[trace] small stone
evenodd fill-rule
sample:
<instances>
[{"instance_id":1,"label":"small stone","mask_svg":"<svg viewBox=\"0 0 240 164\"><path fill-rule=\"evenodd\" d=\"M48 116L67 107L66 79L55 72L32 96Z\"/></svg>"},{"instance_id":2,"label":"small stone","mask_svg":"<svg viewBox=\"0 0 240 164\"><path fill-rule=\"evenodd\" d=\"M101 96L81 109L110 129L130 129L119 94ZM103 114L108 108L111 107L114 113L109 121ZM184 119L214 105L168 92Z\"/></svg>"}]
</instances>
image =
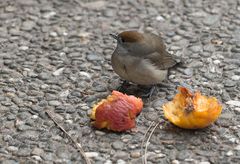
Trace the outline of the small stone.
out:
<instances>
[{"instance_id":1,"label":"small stone","mask_svg":"<svg viewBox=\"0 0 240 164\"><path fill-rule=\"evenodd\" d=\"M159 118L158 114L157 116L155 112L149 112L145 114L145 118L150 121L155 121Z\"/></svg>"},{"instance_id":2,"label":"small stone","mask_svg":"<svg viewBox=\"0 0 240 164\"><path fill-rule=\"evenodd\" d=\"M208 17L207 15L203 21L204 24L208 26L210 26L218 23L219 22L219 18L221 18L217 15L208 15Z\"/></svg>"},{"instance_id":3,"label":"small stone","mask_svg":"<svg viewBox=\"0 0 240 164\"><path fill-rule=\"evenodd\" d=\"M110 160L107 160L103 163L106 164L111 164L114 163Z\"/></svg>"},{"instance_id":4,"label":"small stone","mask_svg":"<svg viewBox=\"0 0 240 164\"><path fill-rule=\"evenodd\" d=\"M230 78L235 81L239 81L240 80L240 76L236 75L234 75Z\"/></svg>"},{"instance_id":5,"label":"small stone","mask_svg":"<svg viewBox=\"0 0 240 164\"><path fill-rule=\"evenodd\" d=\"M129 157L129 153L122 151L117 151L114 156L114 158L119 159L127 160Z\"/></svg>"},{"instance_id":6,"label":"small stone","mask_svg":"<svg viewBox=\"0 0 240 164\"><path fill-rule=\"evenodd\" d=\"M165 19L161 16L157 16L156 19L158 21L164 21Z\"/></svg>"},{"instance_id":7,"label":"small stone","mask_svg":"<svg viewBox=\"0 0 240 164\"><path fill-rule=\"evenodd\" d=\"M17 9L13 6L7 6L5 9L6 12L12 12L16 10Z\"/></svg>"},{"instance_id":8,"label":"small stone","mask_svg":"<svg viewBox=\"0 0 240 164\"><path fill-rule=\"evenodd\" d=\"M82 71L81 72L80 70L79 75L87 77L89 80L91 77L91 75L89 73Z\"/></svg>"},{"instance_id":9,"label":"small stone","mask_svg":"<svg viewBox=\"0 0 240 164\"><path fill-rule=\"evenodd\" d=\"M40 86L41 89L45 89L49 88L49 85L45 84L44 84Z\"/></svg>"},{"instance_id":10,"label":"small stone","mask_svg":"<svg viewBox=\"0 0 240 164\"><path fill-rule=\"evenodd\" d=\"M195 53L202 51L202 47L199 45L194 45L196 46L191 46L190 49L192 51Z\"/></svg>"},{"instance_id":11,"label":"small stone","mask_svg":"<svg viewBox=\"0 0 240 164\"><path fill-rule=\"evenodd\" d=\"M115 16L115 11L113 10L104 10L103 15L107 17L111 17Z\"/></svg>"},{"instance_id":12,"label":"small stone","mask_svg":"<svg viewBox=\"0 0 240 164\"><path fill-rule=\"evenodd\" d=\"M207 161L203 161L198 164L211 164L211 163Z\"/></svg>"},{"instance_id":13,"label":"small stone","mask_svg":"<svg viewBox=\"0 0 240 164\"><path fill-rule=\"evenodd\" d=\"M7 146L7 150L11 152L13 152L18 151L18 147L13 146L9 146L8 148Z\"/></svg>"},{"instance_id":14,"label":"small stone","mask_svg":"<svg viewBox=\"0 0 240 164\"><path fill-rule=\"evenodd\" d=\"M136 21L135 20L131 20L128 24L128 27L131 28L135 28L139 27L139 23Z\"/></svg>"},{"instance_id":15,"label":"small stone","mask_svg":"<svg viewBox=\"0 0 240 164\"><path fill-rule=\"evenodd\" d=\"M63 72L65 68L63 67L64 68L60 68L53 72L54 77L55 76L60 76L58 75L62 74L62 72Z\"/></svg>"},{"instance_id":16,"label":"small stone","mask_svg":"<svg viewBox=\"0 0 240 164\"><path fill-rule=\"evenodd\" d=\"M222 62L219 60L215 60L212 62L216 65L220 64Z\"/></svg>"},{"instance_id":17,"label":"small stone","mask_svg":"<svg viewBox=\"0 0 240 164\"><path fill-rule=\"evenodd\" d=\"M50 102L49 100L49 105L52 106L58 106L62 104L62 103L56 100L51 100Z\"/></svg>"},{"instance_id":18,"label":"small stone","mask_svg":"<svg viewBox=\"0 0 240 164\"><path fill-rule=\"evenodd\" d=\"M50 77L48 73L44 72L43 72L41 73L40 73L38 77L40 78L38 79L45 80L49 79L49 77Z\"/></svg>"},{"instance_id":19,"label":"small stone","mask_svg":"<svg viewBox=\"0 0 240 164\"><path fill-rule=\"evenodd\" d=\"M132 138L132 136L130 135L125 135L121 137L121 139L124 143L129 142Z\"/></svg>"},{"instance_id":20,"label":"small stone","mask_svg":"<svg viewBox=\"0 0 240 164\"><path fill-rule=\"evenodd\" d=\"M50 35L52 37L57 37L59 35L55 32L50 32L49 36Z\"/></svg>"},{"instance_id":21,"label":"small stone","mask_svg":"<svg viewBox=\"0 0 240 164\"><path fill-rule=\"evenodd\" d=\"M85 152L85 154L88 158L92 158L100 156L99 155L99 153L97 152Z\"/></svg>"},{"instance_id":22,"label":"small stone","mask_svg":"<svg viewBox=\"0 0 240 164\"><path fill-rule=\"evenodd\" d=\"M233 149L239 151L240 151L240 145L238 145Z\"/></svg>"},{"instance_id":23,"label":"small stone","mask_svg":"<svg viewBox=\"0 0 240 164\"><path fill-rule=\"evenodd\" d=\"M70 91L68 90L66 90L62 92L58 95L61 97L67 97L69 95Z\"/></svg>"},{"instance_id":24,"label":"small stone","mask_svg":"<svg viewBox=\"0 0 240 164\"><path fill-rule=\"evenodd\" d=\"M62 146L60 148L59 146L56 150L56 153L58 157L66 159L70 158L69 157L69 153L68 149L65 148L67 147Z\"/></svg>"},{"instance_id":25,"label":"small stone","mask_svg":"<svg viewBox=\"0 0 240 164\"><path fill-rule=\"evenodd\" d=\"M114 143L113 141L112 147L117 150L120 149L120 150L123 149L124 145L124 143L120 141L115 141Z\"/></svg>"},{"instance_id":26,"label":"small stone","mask_svg":"<svg viewBox=\"0 0 240 164\"><path fill-rule=\"evenodd\" d=\"M179 164L181 163L177 160L174 160L170 163L173 164Z\"/></svg>"},{"instance_id":27,"label":"small stone","mask_svg":"<svg viewBox=\"0 0 240 164\"><path fill-rule=\"evenodd\" d=\"M101 56L94 53L89 54L87 56L87 60L92 61L98 61L102 60L102 57Z\"/></svg>"},{"instance_id":28,"label":"small stone","mask_svg":"<svg viewBox=\"0 0 240 164\"><path fill-rule=\"evenodd\" d=\"M43 14L43 18L46 18L47 19L52 17L56 15L56 12L52 11L51 12L47 12Z\"/></svg>"},{"instance_id":29,"label":"small stone","mask_svg":"<svg viewBox=\"0 0 240 164\"><path fill-rule=\"evenodd\" d=\"M166 157L166 154L161 153L157 153L155 157L158 158L162 158Z\"/></svg>"},{"instance_id":30,"label":"small stone","mask_svg":"<svg viewBox=\"0 0 240 164\"><path fill-rule=\"evenodd\" d=\"M9 160L4 160L2 164L19 164L19 161L12 160L8 159Z\"/></svg>"},{"instance_id":31,"label":"small stone","mask_svg":"<svg viewBox=\"0 0 240 164\"><path fill-rule=\"evenodd\" d=\"M44 150L40 148L36 147L35 147L31 153L33 155L41 156L44 152Z\"/></svg>"},{"instance_id":32,"label":"small stone","mask_svg":"<svg viewBox=\"0 0 240 164\"><path fill-rule=\"evenodd\" d=\"M194 12L190 14L190 15L194 17L203 18L207 16L207 14L205 12L201 11L196 11L198 12Z\"/></svg>"},{"instance_id":33,"label":"small stone","mask_svg":"<svg viewBox=\"0 0 240 164\"><path fill-rule=\"evenodd\" d=\"M18 4L25 6L32 6L38 4L37 1L33 0L26 0L22 1L22 0L17 2L20 3Z\"/></svg>"},{"instance_id":34,"label":"small stone","mask_svg":"<svg viewBox=\"0 0 240 164\"><path fill-rule=\"evenodd\" d=\"M25 20L22 24L22 25L21 29L25 31L31 31L36 25L36 23L32 21L28 20L26 22Z\"/></svg>"},{"instance_id":35,"label":"small stone","mask_svg":"<svg viewBox=\"0 0 240 164\"><path fill-rule=\"evenodd\" d=\"M117 164L127 164L127 162L121 159L118 159L117 162Z\"/></svg>"},{"instance_id":36,"label":"small stone","mask_svg":"<svg viewBox=\"0 0 240 164\"><path fill-rule=\"evenodd\" d=\"M229 87L233 87L237 84L233 81L228 79L226 81L225 79L224 86Z\"/></svg>"},{"instance_id":37,"label":"small stone","mask_svg":"<svg viewBox=\"0 0 240 164\"><path fill-rule=\"evenodd\" d=\"M37 161L42 161L42 158L40 156L34 155L33 154L32 158Z\"/></svg>"},{"instance_id":38,"label":"small stone","mask_svg":"<svg viewBox=\"0 0 240 164\"><path fill-rule=\"evenodd\" d=\"M182 39L182 37L178 35L176 35L171 39L174 41L178 41Z\"/></svg>"},{"instance_id":39,"label":"small stone","mask_svg":"<svg viewBox=\"0 0 240 164\"><path fill-rule=\"evenodd\" d=\"M231 151L229 151L225 154L228 156L232 156L233 155L233 151L229 150Z\"/></svg>"},{"instance_id":40,"label":"small stone","mask_svg":"<svg viewBox=\"0 0 240 164\"><path fill-rule=\"evenodd\" d=\"M101 9L106 6L106 1L97 0L99 1L94 1L86 3L83 4L83 6L89 9L97 10Z\"/></svg>"},{"instance_id":41,"label":"small stone","mask_svg":"<svg viewBox=\"0 0 240 164\"><path fill-rule=\"evenodd\" d=\"M133 158L137 158L141 157L141 152L139 151L134 151L130 153L130 156Z\"/></svg>"},{"instance_id":42,"label":"small stone","mask_svg":"<svg viewBox=\"0 0 240 164\"><path fill-rule=\"evenodd\" d=\"M191 68L187 68L183 70L183 73L188 76L192 76L193 74L193 69Z\"/></svg>"},{"instance_id":43,"label":"small stone","mask_svg":"<svg viewBox=\"0 0 240 164\"><path fill-rule=\"evenodd\" d=\"M231 101L227 101L226 104L234 106L240 107L240 101L234 100L229 100Z\"/></svg>"},{"instance_id":44,"label":"small stone","mask_svg":"<svg viewBox=\"0 0 240 164\"><path fill-rule=\"evenodd\" d=\"M30 156L30 154L31 150L28 148L22 148L20 149L16 152L12 154L14 154L20 157L25 157Z\"/></svg>"},{"instance_id":45,"label":"small stone","mask_svg":"<svg viewBox=\"0 0 240 164\"><path fill-rule=\"evenodd\" d=\"M240 113L240 108L236 108L234 109L239 115Z\"/></svg>"},{"instance_id":46,"label":"small stone","mask_svg":"<svg viewBox=\"0 0 240 164\"><path fill-rule=\"evenodd\" d=\"M23 46L19 47L19 50L23 50L24 51L29 49L29 47L27 46Z\"/></svg>"}]
</instances>

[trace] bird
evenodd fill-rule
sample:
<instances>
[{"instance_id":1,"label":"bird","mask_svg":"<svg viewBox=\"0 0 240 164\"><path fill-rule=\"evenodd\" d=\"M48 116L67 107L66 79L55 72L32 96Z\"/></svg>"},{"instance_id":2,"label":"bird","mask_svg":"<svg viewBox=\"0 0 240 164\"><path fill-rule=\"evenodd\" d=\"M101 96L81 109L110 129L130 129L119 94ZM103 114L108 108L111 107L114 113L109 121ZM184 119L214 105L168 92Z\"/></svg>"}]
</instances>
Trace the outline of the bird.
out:
<instances>
[{"instance_id":1,"label":"bird","mask_svg":"<svg viewBox=\"0 0 240 164\"><path fill-rule=\"evenodd\" d=\"M128 31L124 31L118 34L110 34L113 38L117 40L117 45L111 57L111 61L112 67L115 73L119 75L123 80L137 84L142 85L156 85L162 82L166 78L168 73L168 69L172 67L177 64L177 62L170 53L167 52L165 44L160 36L149 32L142 33L134 30L130 30Z\"/></svg>"}]
</instances>

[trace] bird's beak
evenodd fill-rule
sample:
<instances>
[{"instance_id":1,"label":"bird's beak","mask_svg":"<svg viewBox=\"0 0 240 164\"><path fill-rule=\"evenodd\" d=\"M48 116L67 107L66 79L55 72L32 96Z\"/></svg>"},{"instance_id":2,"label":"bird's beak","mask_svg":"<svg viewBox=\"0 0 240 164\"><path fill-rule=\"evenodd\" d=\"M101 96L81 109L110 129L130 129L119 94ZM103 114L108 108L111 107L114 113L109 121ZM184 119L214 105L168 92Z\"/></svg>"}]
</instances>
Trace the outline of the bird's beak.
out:
<instances>
[{"instance_id":1,"label":"bird's beak","mask_svg":"<svg viewBox=\"0 0 240 164\"><path fill-rule=\"evenodd\" d=\"M117 40L118 40L118 35L114 34L111 33L110 36Z\"/></svg>"}]
</instances>

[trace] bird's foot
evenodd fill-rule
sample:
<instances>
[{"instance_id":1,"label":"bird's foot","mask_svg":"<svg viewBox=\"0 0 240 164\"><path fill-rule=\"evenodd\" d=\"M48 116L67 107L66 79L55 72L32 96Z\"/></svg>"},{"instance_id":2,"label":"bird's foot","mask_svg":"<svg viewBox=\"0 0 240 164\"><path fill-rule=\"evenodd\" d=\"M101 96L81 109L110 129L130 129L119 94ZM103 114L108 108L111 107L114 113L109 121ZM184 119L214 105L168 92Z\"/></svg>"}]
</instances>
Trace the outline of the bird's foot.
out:
<instances>
[{"instance_id":1,"label":"bird's foot","mask_svg":"<svg viewBox=\"0 0 240 164\"><path fill-rule=\"evenodd\" d=\"M129 82L125 80L124 79L122 83L117 89L117 91L121 92L125 92L126 90L126 86L130 85L129 84Z\"/></svg>"},{"instance_id":2,"label":"bird's foot","mask_svg":"<svg viewBox=\"0 0 240 164\"><path fill-rule=\"evenodd\" d=\"M144 98L152 99L151 98L154 92L157 88L157 86L155 85L153 85L148 92L142 95L143 99Z\"/></svg>"}]
</instances>

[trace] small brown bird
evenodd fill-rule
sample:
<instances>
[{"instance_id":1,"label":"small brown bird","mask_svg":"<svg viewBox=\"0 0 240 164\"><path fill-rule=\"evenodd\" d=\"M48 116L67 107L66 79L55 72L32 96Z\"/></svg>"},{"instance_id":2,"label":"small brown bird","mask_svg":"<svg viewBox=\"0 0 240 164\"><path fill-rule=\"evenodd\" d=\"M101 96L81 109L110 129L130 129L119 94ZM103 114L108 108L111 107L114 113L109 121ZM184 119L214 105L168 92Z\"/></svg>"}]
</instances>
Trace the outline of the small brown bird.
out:
<instances>
[{"instance_id":1,"label":"small brown bird","mask_svg":"<svg viewBox=\"0 0 240 164\"><path fill-rule=\"evenodd\" d=\"M151 85L158 84L166 78L168 70L168 68L173 67L177 63L170 54L166 51L166 47L163 42L160 36L156 35L152 33L140 33L136 31L124 31L117 35L110 34L113 38L117 40L117 46L115 50L112 55L111 59L113 70L123 79L137 84L144 85Z\"/></svg>"}]
</instances>

